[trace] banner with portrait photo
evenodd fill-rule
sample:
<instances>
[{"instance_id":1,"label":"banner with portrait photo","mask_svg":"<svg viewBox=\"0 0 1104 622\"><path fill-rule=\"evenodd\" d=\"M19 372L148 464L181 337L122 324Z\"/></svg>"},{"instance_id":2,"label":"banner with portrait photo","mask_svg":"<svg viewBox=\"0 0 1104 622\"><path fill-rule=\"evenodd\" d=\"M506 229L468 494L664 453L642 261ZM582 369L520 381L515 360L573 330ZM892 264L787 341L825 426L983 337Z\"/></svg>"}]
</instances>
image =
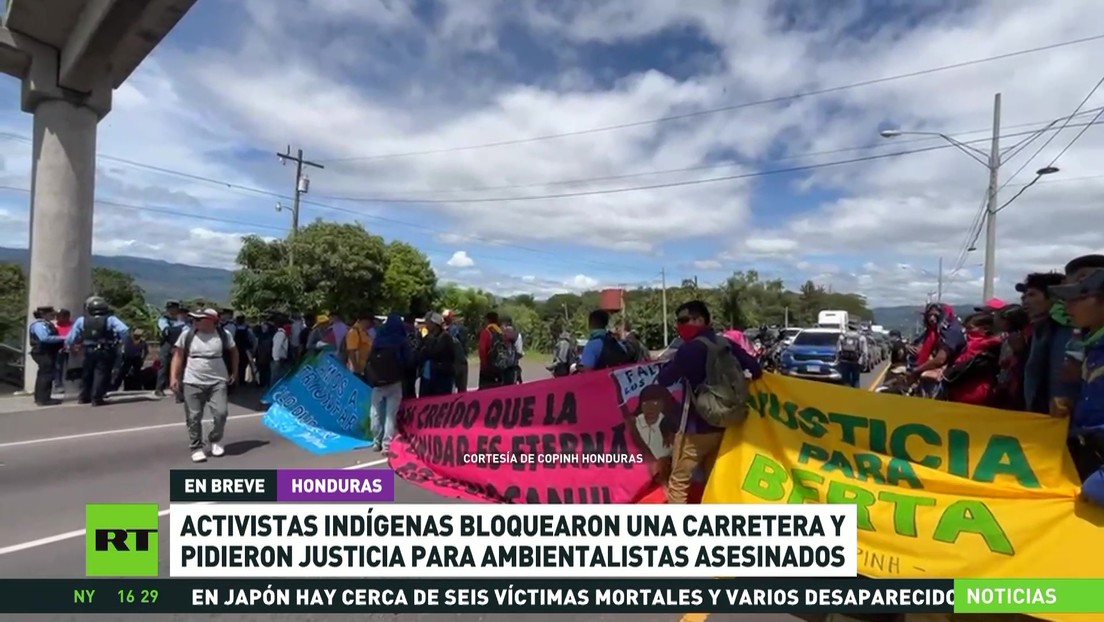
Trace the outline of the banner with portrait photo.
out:
<instances>
[{"instance_id":1,"label":"banner with portrait photo","mask_svg":"<svg viewBox=\"0 0 1104 622\"><path fill-rule=\"evenodd\" d=\"M399 477L443 495L499 503L633 503L655 488L658 460L668 456L681 413L681 392L649 387L653 382L659 366L646 364L446 396L404 401L397 422L402 435L391 444L391 465Z\"/></svg>"}]
</instances>

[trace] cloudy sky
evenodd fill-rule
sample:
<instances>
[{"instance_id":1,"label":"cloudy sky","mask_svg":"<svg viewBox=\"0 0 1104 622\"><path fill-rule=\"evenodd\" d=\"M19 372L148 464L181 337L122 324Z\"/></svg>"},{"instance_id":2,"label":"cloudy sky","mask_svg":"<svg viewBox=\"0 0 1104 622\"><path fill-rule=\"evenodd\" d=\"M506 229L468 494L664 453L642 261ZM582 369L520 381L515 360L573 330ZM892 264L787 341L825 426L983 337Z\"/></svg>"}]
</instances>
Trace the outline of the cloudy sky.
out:
<instances>
[{"instance_id":1,"label":"cloudy sky","mask_svg":"<svg viewBox=\"0 0 1104 622\"><path fill-rule=\"evenodd\" d=\"M95 252L232 268L241 234L283 235L290 217L273 209L292 191L294 173L273 155L290 144L327 168L310 171L310 192L301 217L359 222L380 235L413 243L427 253L443 278L507 293L526 291L540 295L604 285L657 283L662 268L671 280L719 281L734 270L754 269L795 286L806 279L867 295L876 304L916 303L935 287L940 256L944 258L947 297L968 301L980 297L984 234L968 253L988 177L985 167L936 137L879 138L886 128L948 133L985 153L992 125L993 94L1003 93L1002 150L1076 109L1101 78L1104 38L937 72L927 70L1104 34L1104 8L1098 0L954 2L886 0L876 2L601 0L202 0L116 94L113 111L100 125ZM1061 170L1031 187L999 214L997 293L1011 295L1012 284L1027 271L1056 268L1076 254L1104 250L1104 231L1098 226L1104 171L1104 127L1091 127L1056 162ZM1068 145L1104 104L1102 87L1066 128L1006 154L1000 197L1007 201ZM19 111L17 81L0 78L0 186L28 188L31 117ZM26 246L28 196L15 190L0 191L0 246Z\"/></svg>"}]
</instances>

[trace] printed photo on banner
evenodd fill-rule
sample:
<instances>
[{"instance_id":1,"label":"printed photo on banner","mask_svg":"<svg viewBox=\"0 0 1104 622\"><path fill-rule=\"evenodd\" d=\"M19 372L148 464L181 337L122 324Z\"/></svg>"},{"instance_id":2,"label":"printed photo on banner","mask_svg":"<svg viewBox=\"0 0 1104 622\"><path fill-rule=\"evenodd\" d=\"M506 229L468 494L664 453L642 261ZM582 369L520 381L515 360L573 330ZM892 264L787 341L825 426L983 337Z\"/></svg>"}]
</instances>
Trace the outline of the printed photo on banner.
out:
<instances>
[{"instance_id":1,"label":"printed photo on banner","mask_svg":"<svg viewBox=\"0 0 1104 622\"><path fill-rule=\"evenodd\" d=\"M609 373L590 373L455 395L405 401L399 416L400 439L392 444L392 466L398 476L441 494L500 503L632 503L653 487L652 462L665 451L661 440L653 440L654 449L640 435L633 411L640 409L638 397L648 373L630 374L618 369L621 381ZM653 412L653 426L660 422Z\"/></svg>"},{"instance_id":2,"label":"printed photo on banner","mask_svg":"<svg viewBox=\"0 0 1104 622\"><path fill-rule=\"evenodd\" d=\"M1100 574L1097 558L1073 554L1069 551L1104 550L1104 511L1080 500L1078 480L1066 444L1068 422L1063 419L932 400L915 400L768 375L751 386L752 415L741 427L729 429L704 494L705 503L846 503L858 505L858 573L878 577L1092 577Z\"/></svg>"},{"instance_id":3,"label":"printed photo on banner","mask_svg":"<svg viewBox=\"0 0 1104 622\"><path fill-rule=\"evenodd\" d=\"M372 389L350 372L331 354L320 354L304 362L296 371L279 382L268 395L271 405L261 420L266 426L310 452L317 454L327 454L363 448L371 445L368 411Z\"/></svg>"}]
</instances>

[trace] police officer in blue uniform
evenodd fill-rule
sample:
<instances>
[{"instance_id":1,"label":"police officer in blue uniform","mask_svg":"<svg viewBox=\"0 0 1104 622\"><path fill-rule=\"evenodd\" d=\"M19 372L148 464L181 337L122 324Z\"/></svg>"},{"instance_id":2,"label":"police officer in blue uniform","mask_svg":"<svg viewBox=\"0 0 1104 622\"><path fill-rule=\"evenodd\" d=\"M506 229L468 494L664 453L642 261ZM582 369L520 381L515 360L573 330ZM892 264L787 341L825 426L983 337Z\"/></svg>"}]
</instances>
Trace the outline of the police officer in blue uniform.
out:
<instances>
[{"instance_id":1,"label":"police officer in blue uniform","mask_svg":"<svg viewBox=\"0 0 1104 622\"><path fill-rule=\"evenodd\" d=\"M161 398L169 385L169 375L174 345L182 333L185 326L184 314L178 301L168 301L164 312L158 320L157 325L159 333L159 346L158 355L160 362L154 394Z\"/></svg>"},{"instance_id":2,"label":"police officer in blue uniform","mask_svg":"<svg viewBox=\"0 0 1104 622\"><path fill-rule=\"evenodd\" d=\"M78 402L84 404L90 403L95 406L103 405L105 396L110 384L119 344L128 337L129 328L113 314L105 299L95 295L85 302L85 315L75 321L65 343L71 348L79 342L84 353L82 386Z\"/></svg>"},{"instance_id":3,"label":"police officer in blue uniform","mask_svg":"<svg viewBox=\"0 0 1104 622\"><path fill-rule=\"evenodd\" d=\"M65 338L61 337L53 321L55 317L55 309L50 306L41 306L34 311L34 320L28 328L30 341L30 354L38 368L35 380L34 391L35 405L46 406L58 405L62 401L52 399L52 389L59 356L65 344Z\"/></svg>"}]
</instances>

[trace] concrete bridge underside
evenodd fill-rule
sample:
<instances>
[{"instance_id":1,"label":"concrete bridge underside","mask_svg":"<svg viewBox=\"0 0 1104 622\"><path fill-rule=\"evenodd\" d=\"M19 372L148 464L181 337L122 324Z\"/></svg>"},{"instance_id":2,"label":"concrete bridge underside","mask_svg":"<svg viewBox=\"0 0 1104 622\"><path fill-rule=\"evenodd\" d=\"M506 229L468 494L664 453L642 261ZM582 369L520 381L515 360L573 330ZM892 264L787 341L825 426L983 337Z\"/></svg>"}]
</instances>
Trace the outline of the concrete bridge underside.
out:
<instances>
[{"instance_id":1,"label":"concrete bridge underside","mask_svg":"<svg viewBox=\"0 0 1104 622\"><path fill-rule=\"evenodd\" d=\"M112 94L184 16L197 0L8 0L0 34L0 71L22 80L21 109L33 115L33 165L30 206L30 256L28 318L37 306L50 305L79 312L84 299L91 294L91 270L97 123L111 111ZM30 357L26 357L25 390L32 390L37 369Z\"/></svg>"}]
</instances>

